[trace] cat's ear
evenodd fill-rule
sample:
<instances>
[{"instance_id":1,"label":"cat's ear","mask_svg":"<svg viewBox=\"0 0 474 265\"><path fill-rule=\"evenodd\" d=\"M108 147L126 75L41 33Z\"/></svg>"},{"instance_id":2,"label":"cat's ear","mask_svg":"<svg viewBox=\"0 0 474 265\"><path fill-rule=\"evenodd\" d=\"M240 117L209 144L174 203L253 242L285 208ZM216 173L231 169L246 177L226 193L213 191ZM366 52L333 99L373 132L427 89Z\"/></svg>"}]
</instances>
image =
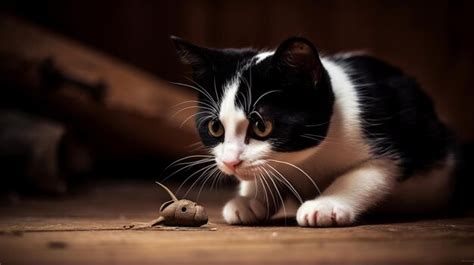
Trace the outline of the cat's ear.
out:
<instances>
[{"instance_id":1,"label":"cat's ear","mask_svg":"<svg viewBox=\"0 0 474 265\"><path fill-rule=\"evenodd\" d=\"M211 49L203 47L198 46L187 41L181 38L174 36L170 36L171 39L176 48L178 55L183 63L189 65L193 68L194 74L198 76L202 74L207 70L213 66L210 59L210 53L212 53Z\"/></svg>"},{"instance_id":2,"label":"cat's ear","mask_svg":"<svg viewBox=\"0 0 474 265\"><path fill-rule=\"evenodd\" d=\"M282 42L276 51L273 57L273 64L279 75L283 78L299 80L304 80L312 82L312 84L317 84L320 80L322 76L323 68L318 52L314 45L307 39L300 37L293 37Z\"/></svg>"}]
</instances>

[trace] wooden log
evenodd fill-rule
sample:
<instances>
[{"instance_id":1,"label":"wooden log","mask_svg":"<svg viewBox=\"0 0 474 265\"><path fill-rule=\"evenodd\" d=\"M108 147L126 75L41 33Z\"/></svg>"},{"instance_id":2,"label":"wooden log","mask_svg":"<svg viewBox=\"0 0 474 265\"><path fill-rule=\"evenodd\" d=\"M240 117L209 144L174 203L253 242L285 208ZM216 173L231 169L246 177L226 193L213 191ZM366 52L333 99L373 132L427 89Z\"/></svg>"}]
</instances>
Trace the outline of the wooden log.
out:
<instances>
[{"instance_id":1,"label":"wooden log","mask_svg":"<svg viewBox=\"0 0 474 265\"><path fill-rule=\"evenodd\" d=\"M189 153L189 145L198 141L192 118L182 126L181 125L193 112L193 108L175 114L179 109L189 105L177 105L188 100L192 100L195 96L193 92L171 85L167 82L159 79L138 69L86 47L74 41L61 37L46 30L10 16L0 15L0 53L9 54L16 54L23 58L40 61L50 57L53 58L58 68L69 75L89 83L103 82L107 84L107 91L102 104L84 98L78 93L72 89L63 89L55 93L49 94L42 103L47 105L48 111L58 113L61 119L87 136L88 141L101 153L105 155L161 155L169 157L176 157Z\"/></svg>"}]
</instances>

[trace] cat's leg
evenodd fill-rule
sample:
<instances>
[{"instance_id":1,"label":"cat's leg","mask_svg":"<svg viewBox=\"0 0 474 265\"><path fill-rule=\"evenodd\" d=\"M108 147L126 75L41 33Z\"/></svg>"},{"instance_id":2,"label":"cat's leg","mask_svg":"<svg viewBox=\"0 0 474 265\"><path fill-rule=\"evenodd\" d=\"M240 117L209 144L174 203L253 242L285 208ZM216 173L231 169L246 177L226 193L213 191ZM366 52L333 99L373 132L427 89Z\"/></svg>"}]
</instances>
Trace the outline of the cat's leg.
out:
<instances>
[{"instance_id":1,"label":"cat's leg","mask_svg":"<svg viewBox=\"0 0 474 265\"><path fill-rule=\"evenodd\" d=\"M277 212L281 206L285 197L284 191L276 190L277 184L273 185L272 180L267 179L263 180L257 179L253 181L242 181L240 185L240 191L238 196L226 203L223 210L223 216L226 222L230 224L236 224L251 225L261 223L267 220Z\"/></svg>"},{"instance_id":2,"label":"cat's leg","mask_svg":"<svg viewBox=\"0 0 474 265\"><path fill-rule=\"evenodd\" d=\"M393 188L398 171L398 169L394 161L381 159L368 161L338 177L320 196L315 199L307 201L300 206L297 212L297 221L300 226L344 226L353 224L358 216L375 204L379 203Z\"/></svg>"}]
</instances>

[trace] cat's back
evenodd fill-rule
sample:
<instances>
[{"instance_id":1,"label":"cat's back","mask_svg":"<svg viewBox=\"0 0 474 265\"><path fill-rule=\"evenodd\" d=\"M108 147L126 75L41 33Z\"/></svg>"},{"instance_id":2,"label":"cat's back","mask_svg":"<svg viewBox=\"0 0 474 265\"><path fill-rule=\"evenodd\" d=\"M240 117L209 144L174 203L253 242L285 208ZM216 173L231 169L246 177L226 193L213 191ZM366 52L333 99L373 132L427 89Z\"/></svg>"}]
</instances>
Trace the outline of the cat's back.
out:
<instances>
[{"instance_id":1,"label":"cat's back","mask_svg":"<svg viewBox=\"0 0 474 265\"><path fill-rule=\"evenodd\" d=\"M435 107L431 99L423 90L415 78L405 73L401 69L370 55L359 54L361 55L336 55L330 59L344 69L357 93L359 104L361 108L361 122L365 137L370 143L374 152L378 155L392 154L400 158L403 164L405 177L417 171L428 169L438 162L443 160L450 151L452 144L450 133L440 120L436 112Z\"/></svg>"},{"instance_id":2,"label":"cat's back","mask_svg":"<svg viewBox=\"0 0 474 265\"><path fill-rule=\"evenodd\" d=\"M345 69L350 71L349 75L359 75L363 74L367 79L378 80L392 78L399 76L406 76L399 68L392 65L378 58L368 54L360 53L341 53L329 57L329 59L335 62L340 65L343 65Z\"/></svg>"}]
</instances>

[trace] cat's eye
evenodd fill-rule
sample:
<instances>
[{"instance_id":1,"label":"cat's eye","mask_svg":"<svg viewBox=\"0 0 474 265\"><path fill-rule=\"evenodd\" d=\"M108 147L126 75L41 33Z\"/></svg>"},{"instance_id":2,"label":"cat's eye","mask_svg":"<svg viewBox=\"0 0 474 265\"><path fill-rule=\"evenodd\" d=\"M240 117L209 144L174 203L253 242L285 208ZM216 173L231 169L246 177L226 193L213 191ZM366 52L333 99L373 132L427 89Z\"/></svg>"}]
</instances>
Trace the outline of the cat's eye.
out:
<instances>
[{"instance_id":1,"label":"cat's eye","mask_svg":"<svg viewBox=\"0 0 474 265\"><path fill-rule=\"evenodd\" d=\"M262 138L266 137L271 133L273 129L273 125L271 121L266 121L259 119L258 119L253 122L252 127L253 131L258 137L262 137Z\"/></svg>"},{"instance_id":2,"label":"cat's eye","mask_svg":"<svg viewBox=\"0 0 474 265\"><path fill-rule=\"evenodd\" d=\"M208 130L210 135L217 138L222 136L224 133L224 129L222 123L218 120L210 120L208 124Z\"/></svg>"}]
</instances>

